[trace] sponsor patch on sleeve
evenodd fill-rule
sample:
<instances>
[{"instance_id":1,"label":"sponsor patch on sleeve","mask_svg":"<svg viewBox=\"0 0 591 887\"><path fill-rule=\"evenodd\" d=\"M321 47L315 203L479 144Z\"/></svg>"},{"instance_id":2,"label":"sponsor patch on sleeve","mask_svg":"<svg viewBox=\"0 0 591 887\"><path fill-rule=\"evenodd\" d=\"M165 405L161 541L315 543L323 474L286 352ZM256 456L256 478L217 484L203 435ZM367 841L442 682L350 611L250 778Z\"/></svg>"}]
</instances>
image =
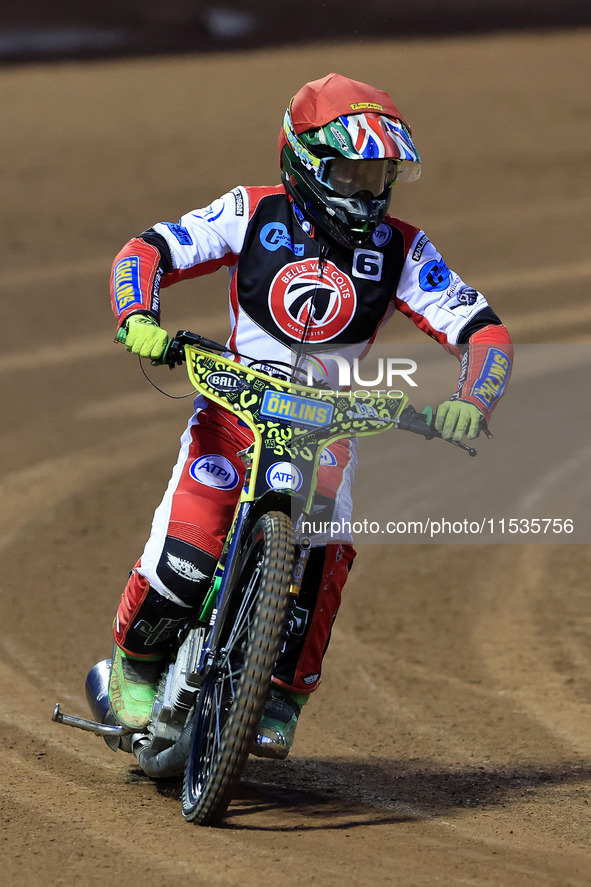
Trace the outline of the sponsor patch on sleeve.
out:
<instances>
[{"instance_id":1,"label":"sponsor patch on sleeve","mask_svg":"<svg viewBox=\"0 0 591 887\"><path fill-rule=\"evenodd\" d=\"M451 276L449 269L443 260L439 261L433 260L426 263L421 269L419 275L419 285L422 290L428 292L440 292L448 288Z\"/></svg>"},{"instance_id":2,"label":"sponsor patch on sleeve","mask_svg":"<svg viewBox=\"0 0 591 887\"><path fill-rule=\"evenodd\" d=\"M244 216L245 207L244 206L244 200L243 195L240 189L236 188L231 192L234 198L235 204L235 216Z\"/></svg>"},{"instance_id":3,"label":"sponsor patch on sleeve","mask_svg":"<svg viewBox=\"0 0 591 887\"><path fill-rule=\"evenodd\" d=\"M178 223L173 223L165 222L165 224L181 245L193 245L193 240L187 228Z\"/></svg>"},{"instance_id":4,"label":"sponsor patch on sleeve","mask_svg":"<svg viewBox=\"0 0 591 887\"><path fill-rule=\"evenodd\" d=\"M459 314L464 309L470 308L477 302L479 294L475 289L463 285L456 289L452 288L445 292L437 302L437 306L453 312L460 308Z\"/></svg>"},{"instance_id":5,"label":"sponsor patch on sleeve","mask_svg":"<svg viewBox=\"0 0 591 887\"><path fill-rule=\"evenodd\" d=\"M417 262L420 261L423 251L429 240L425 233L418 241L415 246L412 256L413 261Z\"/></svg>"},{"instance_id":6,"label":"sponsor patch on sleeve","mask_svg":"<svg viewBox=\"0 0 591 887\"><path fill-rule=\"evenodd\" d=\"M506 387L509 378L511 367L511 360L503 350L491 346L488 350L479 376L473 384L470 391L470 395L479 401L489 410L502 395Z\"/></svg>"},{"instance_id":7,"label":"sponsor patch on sleeve","mask_svg":"<svg viewBox=\"0 0 591 887\"><path fill-rule=\"evenodd\" d=\"M121 259L114 268L114 282L115 302L118 315L132 306L136 304L143 305L143 300L140 283L140 256L134 256Z\"/></svg>"}]
</instances>

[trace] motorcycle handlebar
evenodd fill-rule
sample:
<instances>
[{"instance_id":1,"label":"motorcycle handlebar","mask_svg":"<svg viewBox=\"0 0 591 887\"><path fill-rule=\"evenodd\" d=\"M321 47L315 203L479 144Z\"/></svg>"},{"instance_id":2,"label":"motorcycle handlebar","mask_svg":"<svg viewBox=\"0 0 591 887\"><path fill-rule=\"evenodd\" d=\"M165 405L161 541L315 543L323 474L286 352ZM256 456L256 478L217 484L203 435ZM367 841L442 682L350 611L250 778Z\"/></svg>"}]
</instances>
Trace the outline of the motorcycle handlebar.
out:
<instances>
[{"instance_id":1,"label":"motorcycle handlebar","mask_svg":"<svg viewBox=\"0 0 591 887\"><path fill-rule=\"evenodd\" d=\"M173 337L169 339L162 357L157 361L153 361L154 364L171 366L171 368L184 362L185 354L184 349L185 345L193 345L199 347L203 347L209 350L224 352L228 350L226 346L204 337L198 335L186 330L181 330ZM115 341L121 344L125 344L127 336L127 332L124 327L120 327L116 335Z\"/></svg>"},{"instance_id":2,"label":"motorcycle handlebar","mask_svg":"<svg viewBox=\"0 0 591 887\"><path fill-rule=\"evenodd\" d=\"M185 361L185 346L190 345L221 353L229 351L227 346L219 343L186 330L180 330L168 342L162 358L154 363L168 365L171 369ZM412 405L408 405L396 419L396 428L418 434L429 440L435 438L444 439L441 433L436 430L433 423L433 411L431 407L426 407L422 412L418 412ZM447 438L447 442L464 450L472 457L477 456L477 450L459 441ZM121 326L116 337L117 342L124 344L126 339L126 330Z\"/></svg>"}]
</instances>

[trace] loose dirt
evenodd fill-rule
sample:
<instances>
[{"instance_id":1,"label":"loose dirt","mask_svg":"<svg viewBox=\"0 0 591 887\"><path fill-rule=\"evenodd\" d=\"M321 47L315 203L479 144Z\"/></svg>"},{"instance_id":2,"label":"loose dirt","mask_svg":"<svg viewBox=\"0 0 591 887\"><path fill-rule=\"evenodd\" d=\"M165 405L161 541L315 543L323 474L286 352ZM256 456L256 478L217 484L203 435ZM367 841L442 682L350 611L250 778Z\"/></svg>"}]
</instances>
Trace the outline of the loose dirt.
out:
<instances>
[{"instance_id":1,"label":"loose dirt","mask_svg":"<svg viewBox=\"0 0 591 887\"><path fill-rule=\"evenodd\" d=\"M389 89L409 119L425 162L422 180L395 193L395 213L425 228L452 267L483 290L520 343L590 343L588 236L591 127L591 31L355 44L16 68L1 70L3 234L2 241L3 345L0 363L3 391L0 541L2 564L1 712L2 864L5 884L28 885L139 883L146 885L339 885L567 887L591 884L591 659L590 556L587 544L361 545L326 661L323 685L305 710L291 758L279 765L252 760L224 828L200 830L182 821L177 781L157 784L143 777L128 756L112 753L99 738L51 723L54 703L85 716L84 679L90 666L110 653L110 625L128 570L141 550L188 415L190 400L167 400L145 384L134 359L114 344L107 285L111 260L125 240L161 219L173 220L236 185L277 182L276 137L285 103L302 82L335 70ZM226 326L225 278L221 275L164 292L164 325L222 337ZM420 482L424 443L398 467L407 489ZM383 341L419 341L407 320L394 318ZM552 422L552 404L540 397L537 436ZM157 378L177 394L188 390L181 377L162 371ZM495 439L511 438L500 407ZM589 474L582 452L579 473L571 495ZM516 368L516 391L529 390ZM396 475L392 481L392 514L396 514ZM511 463L499 482L513 482ZM482 461L496 441L482 443ZM536 376L552 382L552 367Z\"/></svg>"}]
</instances>

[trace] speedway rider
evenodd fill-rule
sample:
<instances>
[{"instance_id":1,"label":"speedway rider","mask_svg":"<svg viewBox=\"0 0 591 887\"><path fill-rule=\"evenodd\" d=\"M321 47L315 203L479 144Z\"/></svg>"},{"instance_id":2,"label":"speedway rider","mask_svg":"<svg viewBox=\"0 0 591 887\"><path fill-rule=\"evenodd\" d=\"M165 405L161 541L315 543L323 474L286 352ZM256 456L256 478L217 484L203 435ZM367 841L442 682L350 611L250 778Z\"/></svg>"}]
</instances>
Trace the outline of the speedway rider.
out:
<instances>
[{"instance_id":1,"label":"speedway rider","mask_svg":"<svg viewBox=\"0 0 591 887\"><path fill-rule=\"evenodd\" d=\"M230 347L241 354L254 356L263 370L275 360L292 364L303 348L344 355L350 362L364 355L379 329L397 310L460 359L458 389L436 411L436 427L448 439L475 438L486 426L510 376L511 345L508 333L481 293L467 286L445 263L423 230L386 214L395 182L418 179L421 161L407 124L387 93L335 73L305 85L290 102L279 137L281 184L273 187L236 187L205 208L186 213L178 223L158 223L126 244L114 261L110 293L118 325L127 331L126 349L145 358L161 359L169 335L160 325L160 289L226 267L230 277ZM112 710L122 724L140 729L147 724L164 657L179 625L202 604L234 512L245 470L238 452L252 443L248 427L201 396L181 441L180 453L164 498L155 513L150 538L125 587L114 625L115 643L109 693ZM272 685L252 751L257 755L282 758L289 754L302 705L319 684L323 657L355 552L349 540L336 540L313 548L297 606L304 615L277 661ZM321 468L320 492L334 500L336 510L347 504L355 463L355 449L340 441ZM499 357L506 371L499 376Z\"/></svg>"}]
</instances>

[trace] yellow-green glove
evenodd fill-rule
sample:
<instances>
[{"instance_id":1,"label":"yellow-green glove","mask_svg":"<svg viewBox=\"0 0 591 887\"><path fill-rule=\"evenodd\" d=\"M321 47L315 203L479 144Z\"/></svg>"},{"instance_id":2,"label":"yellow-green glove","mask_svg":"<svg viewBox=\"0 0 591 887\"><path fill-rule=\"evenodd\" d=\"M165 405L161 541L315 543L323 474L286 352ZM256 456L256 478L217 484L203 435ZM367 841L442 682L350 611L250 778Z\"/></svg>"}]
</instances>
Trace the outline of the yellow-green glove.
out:
<instances>
[{"instance_id":1,"label":"yellow-green glove","mask_svg":"<svg viewBox=\"0 0 591 887\"><path fill-rule=\"evenodd\" d=\"M459 443L464 435L471 439L477 438L480 432L483 413L472 403L462 400L444 401L437 409L435 421L435 429L441 433L444 439L452 439Z\"/></svg>"},{"instance_id":2,"label":"yellow-green glove","mask_svg":"<svg viewBox=\"0 0 591 887\"><path fill-rule=\"evenodd\" d=\"M154 318L148 315L138 313L131 316L126 320L127 333L125 341L125 346L127 350L144 358L149 358L153 361L158 361L164 353L169 338L167 331L160 327Z\"/></svg>"}]
</instances>

